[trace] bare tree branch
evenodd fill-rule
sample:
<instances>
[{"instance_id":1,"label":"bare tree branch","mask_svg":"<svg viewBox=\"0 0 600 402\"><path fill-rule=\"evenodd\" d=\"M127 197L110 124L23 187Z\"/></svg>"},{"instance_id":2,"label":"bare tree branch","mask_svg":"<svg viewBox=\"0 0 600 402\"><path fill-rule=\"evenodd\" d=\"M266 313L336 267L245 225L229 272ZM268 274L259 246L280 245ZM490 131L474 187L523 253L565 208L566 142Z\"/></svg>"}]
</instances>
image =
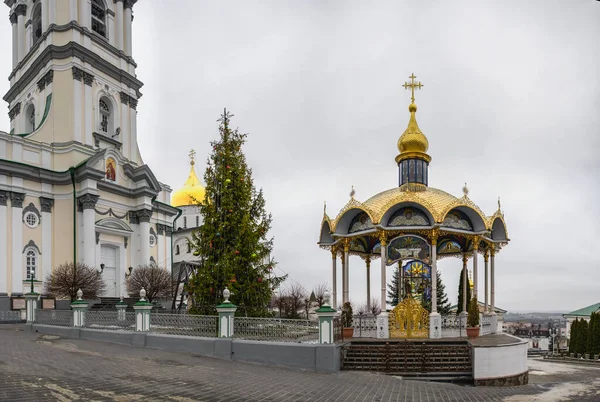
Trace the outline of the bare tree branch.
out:
<instances>
[{"instance_id":1,"label":"bare tree branch","mask_svg":"<svg viewBox=\"0 0 600 402\"><path fill-rule=\"evenodd\" d=\"M165 298L170 296L175 285L168 270L152 265L146 265L134 268L127 282L127 289L130 296L137 296L142 288L144 288L146 292L146 296L149 302L151 302L156 298Z\"/></svg>"},{"instance_id":2,"label":"bare tree branch","mask_svg":"<svg viewBox=\"0 0 600 402\"><path fill-rule=\"evenodd\" d=\"M76 298L77 290L82 289L84 299L97 299L105 293L106 289L106 285L99 271L82 263L65 263L52 270L46 277L44 288L44 292L50 295L61 298L69 298L73 302ZM74 275L74 267L76 271L76 275Z\"/></svg>"}]
</instances>

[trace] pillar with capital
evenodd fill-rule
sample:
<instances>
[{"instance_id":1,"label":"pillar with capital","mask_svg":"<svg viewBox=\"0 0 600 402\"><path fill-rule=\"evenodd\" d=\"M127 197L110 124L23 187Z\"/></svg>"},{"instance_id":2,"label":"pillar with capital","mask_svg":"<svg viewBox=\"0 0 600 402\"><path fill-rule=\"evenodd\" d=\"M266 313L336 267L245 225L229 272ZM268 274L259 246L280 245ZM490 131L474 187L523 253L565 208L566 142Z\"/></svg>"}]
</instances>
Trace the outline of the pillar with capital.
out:
<instances>
[{"instance_id":1,"label":"pillar with capital","mask_svg":"<svg viewBox=\"0 0 600 402\"><path fill-rule=\"evenodd\" d=\"M370 284L370 266L371 260L370 256L366 256L366 276L367 296L367 309L370 313L371 309L371 305Z\"/></svg>"},{"instance_id":2,"label":"pillar with capital","mask_svg":"<svg viewBox=\"0 0 600 402\"><path fill-rule=\"evenodd\" d=\"M333 297L332 303L332 307L337 310L337 265L337 249L334 245L331 249L332 261L332 299Z\"/></svg>"},{"instance_id":3,"label":"pillar with capital","mask_svg":"<svg viewBox=\"0 0 600 402\"><path fill-rule=\"evenodd\" d=\"M489 313L489 264L488 266L489 258L489 249L486 249L484 255L484 280L485 284L484 285L485 299L484 304L485 302L485 307L484 309L486 314Z\"/></svg>"},{"instance_id":4,"label":"pillar with capital","mask_svg":"<svg viewBox=\"0 0 600 402\"><path fill-rule=\"evenodd\" d=\"M22 236L23 225L22 221L23 213L23 204L25 197L24 193L11 192L10 195L11 200L12 228L12 295L21 295L23 292L23 251Z\"/></svg>"},{"instance_id":5,"label":"pillar with capital","mask_svg":"<svg viewBox=\"0 0 600 402\"><path fill-rule=\"evenodd\" d=\"M497 315L495 311L495 270L494 272L495 264L495 254L496 252L493 245L490 251L490 275L491 297L490 315L491 317L490 321L491 329L491 333L497 333Z\"/></svg>"},{"instance_id":6,"label":"pillar with capital","mask_svg":"<svg viewBox=\"0 0 600 402\"><path fill-rule=\"evenodd\" d=\"M478 255L479 241L479 237L475 237L473 241L473 296L477 301L478 293Z\"/></svg>"},{"instance_id":7,"label":"pillar with capital","mask_svg":"<svg viewBox=\"0 0 600 402\"><path fill-rule=\"evenodd\" d=\"M20 4L15 8L14 13L17 17L17 35L18 57L18 63L24 58L26 51L25 21L25 18L27 7L25 4Z\"/></svg>"},{"instance_id":8,"label":"pillar with capital","mask_svg":"<svg viewBox=\"0 0 600 402\"><path fill-rule=\"evenodd\" d=\"M462 258L463 264L463 284L462 282L463 290L463 295L462 306L458 306L459 308L462 307L462 309L460 314L466 316L467 314L467 299L469 294L468 277L467 264L468 258L466 254L463 254Z\"/></svg>"},{"instance_id":9,"label":"pillar with capital","mask_svg":"<svg viewBox=\"0 0 600 402\"><path fill-rule=\"evenodd\" d=\"M19 44L18 31L18 17L16 13L13 13L9 16L12 28L12 68L15 69L19 61L18 48Z\"/></svg>"},{"instance_id":10,"label":"pillar with capital","mask_svg":"<svg viewBox=\"0 0 600 402\"><path fill-rule=\"evenodd\" d=\"M345 239L343 245L344 253L343 257L344 261L343 272L343 303L349 302L349 259L350 243L349 239Z\"/></svg>"},{"instance_id":11,"label":"pillar with capital","mask_svg":"<svg viewBox=\"0 0 600 402\"><path fill-rule=\"evenodd\" d=\"M386 296L386 288L387 284L386 273L386 259L385 261L387 240L385 233L381 232L379 236L380 240L381 264L381 313L377 317L377 339L389 338L389 315L387 311Z\"/></svg>"},{"instance_id":12,"label":"pillar with capital","mask_svg":"<svg viewBox=\"0 0 600 402\"><path fill-rule=\"evenodd\" d=\"M152 210L148 209L137 210L137 216L139 221L140 233L140 264L145 265L149 264L150 260L150 220L152 216Z\"/></svg>"},{"instance_id":13,"label":"pillar with capital","mask_svg":"<svg viewBox=\"0 0 600 402\"><path fill-rule=\"evenodd\" d=\"M441 338L442 334L441 328L442 330L441 316L437 310L437 247L438 231L433 231L431 238L431 262L432 260L431 269L431 308L429 330L429 338Z\"/></svg>"},{"instance_id":14,"label":"pillar with capital","mask_svg":"<svg viewBox=\"0 0 600 402\"><path fill-rule=\"evenodd\" d=\"M91 267L95 266L95 252L96 246L95 242L96 237L95 232L95 206L100 196L88 193L78 197L78 204L83 213L83 252L82 257L83 263Z\"/></svg>"},{"instance_id":15,"label":"pillar with capital","mask_svg":"<svg viewBox=\"0 0 600 402\"><path fill-rule=\"evenodd\" d=\"M132 54L132 25L133 19L132 8L134 4L135 4L137 0L125 0L124 7L124 39L123 37L124 45L124 50L126 55L131 56Z\"/></svg>"}]
</instances>

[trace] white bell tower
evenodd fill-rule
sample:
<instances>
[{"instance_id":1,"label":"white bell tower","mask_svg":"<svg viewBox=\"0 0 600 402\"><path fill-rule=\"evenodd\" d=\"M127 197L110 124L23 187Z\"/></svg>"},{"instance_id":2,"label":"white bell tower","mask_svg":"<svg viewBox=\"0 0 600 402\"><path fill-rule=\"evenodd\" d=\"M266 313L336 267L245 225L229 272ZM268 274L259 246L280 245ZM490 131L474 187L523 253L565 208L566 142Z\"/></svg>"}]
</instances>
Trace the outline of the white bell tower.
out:
<instances>
[{"instance_id":1,"label":"white bell tower","mask_svg":"<svg viewBox=\"0 0 600 402\"><path fill-rule=\"evenodd\" d=\"M132 57L132 9L137 0L4 0L10 10L10 21L12 25L12 71L9 77L10 88L3 98L9 105L10 133L36 142L52 144L61 148L61 153L52 153L50 168L60 170L88 157L90 149L114 148L133 165L143 165L137 145L137 106L142 84L135 75L136 64ZM64 154L71 154L65 159Z\"/></svg>"}]
</instances>

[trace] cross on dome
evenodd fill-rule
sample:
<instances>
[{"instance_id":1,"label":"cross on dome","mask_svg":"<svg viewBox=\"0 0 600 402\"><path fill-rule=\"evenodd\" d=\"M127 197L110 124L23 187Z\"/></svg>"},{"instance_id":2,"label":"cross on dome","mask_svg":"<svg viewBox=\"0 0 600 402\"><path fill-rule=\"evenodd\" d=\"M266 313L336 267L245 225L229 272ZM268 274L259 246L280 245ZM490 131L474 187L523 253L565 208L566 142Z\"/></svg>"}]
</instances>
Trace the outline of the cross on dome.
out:
<instances>
[{"instance_id":1,"label":"cross on dome","mask_svg":"<svg viewBox=\"0 0 600 402\"><path fill-rule=\"evenodd\" d=\"M414 93L415 87L416 89L420 89L424 86L420 81L416 83L414 79L417 77L412 72L410 77L409 75L410 80L411 78L410 84L409 82L405 82L402 86L406 89L411 89L411 103L415 103Z\"/></svg>"}]
</instances>

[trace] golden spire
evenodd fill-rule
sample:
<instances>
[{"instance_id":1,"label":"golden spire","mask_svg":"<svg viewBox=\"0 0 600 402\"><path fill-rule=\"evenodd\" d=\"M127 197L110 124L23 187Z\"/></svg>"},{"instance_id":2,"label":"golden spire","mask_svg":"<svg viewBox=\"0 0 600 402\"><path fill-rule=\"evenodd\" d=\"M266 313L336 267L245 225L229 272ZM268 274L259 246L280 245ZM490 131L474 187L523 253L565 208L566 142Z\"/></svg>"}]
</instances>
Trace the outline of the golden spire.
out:
<instances>
[{"instance_id":1,"label":"golden spire","mask_svg":"<svg viewBox=\"0 0 600 402\"><path fill-rule=\"evenodd\" d=\"M405 159L413 159L415 158L424 160L427 162L431 162L431 157L426 153L428 149L428 141L426 137L421 131L417 123L415 113L416 115L417 107L415 103L414 93L415 89L421 89L424 85L420 82L415 81L416 76L412 73L410 77L410 82L404 82L403 87L411 90L411 103L409 106L410 117L407 129L404 132L400 137L397 144L400 154L396 158L397 163Z\"/></svg>"},{"instance_id":2,"label":"golden spire","mask_svg":"<svg viewBox=\"0 0 600 402\"><path fill-rule=\"evenodd\" d=\"M190 160L190 172L187 181L185 182L184 187L174 192L171 199L171 204L176 207L183 206L194 205L199 202L203 204L205 196L205 189L202 185L195 172L195 156L196 152L192 149L189 154Z\"/></svg>"}]
</instances>

